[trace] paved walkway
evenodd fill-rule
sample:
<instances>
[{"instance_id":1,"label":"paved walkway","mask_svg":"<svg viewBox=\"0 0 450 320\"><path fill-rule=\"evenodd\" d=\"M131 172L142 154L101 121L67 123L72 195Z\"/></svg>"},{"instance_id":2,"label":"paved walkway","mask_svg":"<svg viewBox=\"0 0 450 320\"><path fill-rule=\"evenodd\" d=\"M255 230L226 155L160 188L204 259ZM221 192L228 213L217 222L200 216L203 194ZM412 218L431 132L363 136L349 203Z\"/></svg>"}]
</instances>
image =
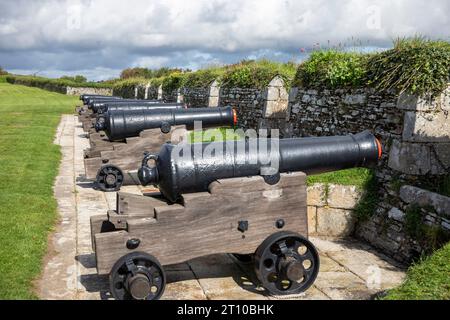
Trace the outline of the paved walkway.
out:
<instances>
[{"instance_id":1,"label":"paved walkway","mask_svg":"<svg viewBox=\"0 0 450 320\"><path fill-rule=\"evenodd\" d=\"M88 147L88 141L76 117L71 115L64 115L59 126L55 142L62 147L63 160L55 184L54 192L58 202L60 221L52 238L43 274L37 285L38 295L43 299L111 299L108 289L108 278L97 276L95 268L95 258L92 252L90 237L90 216L104 213L109 209L115 209L115 193L103 193L92 189L92 184L83 180L84 171L83 150ZM319 250L321 261L320 273L315 283L307 292L297 296L282 299L370 299L377 292L399 285L404 277L404 273L398 265L369 246L353 240L330 240L311 238ZM231 255L219 254L192 260L182 264L166 267L168 282L163 299L279 299L268 295L258 286L251 265L240 263ZM140 193L139 186L125 186L122 191Z\"/></svg>"}]
</instances>

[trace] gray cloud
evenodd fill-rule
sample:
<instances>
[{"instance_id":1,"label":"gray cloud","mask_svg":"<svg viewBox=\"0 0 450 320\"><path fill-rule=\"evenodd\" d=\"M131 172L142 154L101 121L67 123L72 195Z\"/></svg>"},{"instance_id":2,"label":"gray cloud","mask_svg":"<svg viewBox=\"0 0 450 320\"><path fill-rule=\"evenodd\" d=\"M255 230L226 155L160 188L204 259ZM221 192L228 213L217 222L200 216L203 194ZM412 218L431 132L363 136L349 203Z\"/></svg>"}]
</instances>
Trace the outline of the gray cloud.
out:
<instances>
[{"instance_id":1,"label":"gray cloud","mask_svg":"<svg viewBox=\"0 0 450 320\"><path fill-rule=\"evenodd\" d=\"M449 40L450 21L448 17L450 2L446 0L395 0L391 1L375 0L343 0L339 1L319 0L250 0L246 1L202 0L195 1L175 0L131 0L127 1L111 0L47 0L35 1L18 0L0 2L0 65L9 70L27 73L39 71L45 75L55 76L82 73L95 80L109 78L118 74L121 69L131 66L159 67L163 65L196 68L211 64L230 63L245 58L266 57L282 61L303 59L305 55L300 52L300 48L312 49L317 43L322 46L343 44L348 47L371 48L385 48L390 46L393 38L418 34Z\"/></svg>"}]
</instances>

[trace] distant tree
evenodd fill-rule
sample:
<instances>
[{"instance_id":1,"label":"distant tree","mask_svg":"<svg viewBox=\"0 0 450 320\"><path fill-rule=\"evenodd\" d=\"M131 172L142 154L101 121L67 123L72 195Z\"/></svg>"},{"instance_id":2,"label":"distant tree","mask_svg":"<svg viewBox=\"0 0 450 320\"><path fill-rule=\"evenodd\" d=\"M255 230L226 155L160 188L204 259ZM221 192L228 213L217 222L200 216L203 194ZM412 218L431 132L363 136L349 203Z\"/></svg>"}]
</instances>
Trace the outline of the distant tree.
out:
<instances>
[{"instance_id":1,"label":"distant tree","mask_svg":"<svg viewBox=\"0 0 450 320\"><path fill-rule=\"evenodd\" d=\"M7 75L8 73L9 72L5 71L0 65L0 75Z\"/></svg>"},{"instance_id":2,"label":"distant tree","mask_svg":"<svg viewBox=\"0 0 450 320\"><path fill-rule=\"evenodd\" d=\"M150 70L146 68L127 68L122 71L120 77L122 79L135 78L139 77L146 78L150 78L152 77L151 70Z\"/></svg>"},{"instance_id":3,"label":"distant tree","mask_svg":"<svg viewBox=\"0 0 450 320\"><path fill-rule=\"evenodd\" d=\"M72 81L78 83L82 83L87 82L87 78L81 75L77 75L75 76L63 76L59 78L62 80L67 80Z\"/></svg>"},{"instance_id":4,"label":"distant tree","mask_svg":"<svg viewBox=\"0 0 450 320\"><path fill-rule=\"evenodd\" d=\"M81 75L77 75L74 77L74 81L80 83L82 83L87 82L87 78Z\"/></svg>"},{"instance_id":5,"label":"distant tree","mask_svg":"<svg viewBox=\"0 0 450 320\"><path fill-rule=\"evenodd\" d=\"M130 68L124 69L121 73L120 78L122 79L135 78L147 78L147 79L163 77L175 72L189 72L190 70L189 69L185 70L178 68L174 68L162 67L158 69L151 69L139 67L134 67L136 68Z\"/></svg>"}]
</instances>

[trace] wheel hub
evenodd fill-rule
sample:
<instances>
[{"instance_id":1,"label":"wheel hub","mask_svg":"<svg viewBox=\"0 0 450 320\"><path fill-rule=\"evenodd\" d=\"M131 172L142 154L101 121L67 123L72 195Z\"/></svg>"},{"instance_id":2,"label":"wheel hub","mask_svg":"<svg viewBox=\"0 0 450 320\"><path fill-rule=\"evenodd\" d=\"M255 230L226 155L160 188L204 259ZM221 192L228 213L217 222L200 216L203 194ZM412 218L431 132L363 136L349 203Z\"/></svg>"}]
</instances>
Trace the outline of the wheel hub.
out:
<instances>
[{"instance_id":1,"label":"wheel hub","mask_svg":"<svg viewBox=\"0 0 450 320\"><path fill-rule=\"evenodd\" d=\"M149 280L148 277L143 274L136 274L136 275L129 278L129 290L132 297L137 300L143 300L147 298L150 294L151 292L151 285Z\"/></svg>"},{"instance_id":2,"label":"wheel hub","mask_svg":"<svg viewBox=\"0 0 450 320\"><path fill-rule=\"evenodd\" d=\"M299 281L303 279L304 275L304 268L301 262L297 261L289 261L291 262L287 262L283 267L282 266L283 272L290 281Z\"/></svg>"},{"instance_id":3,"label":"wheel hub","mask_svg":"<svg viewBox=\"0 0 450 320\"><path fill-rule=\"evenodd\" d=\"M116 176L113 174L108 174L105 179L105 180L108 185L112 185L115 184L116 180Z\"/></svg>"}]
</instances>

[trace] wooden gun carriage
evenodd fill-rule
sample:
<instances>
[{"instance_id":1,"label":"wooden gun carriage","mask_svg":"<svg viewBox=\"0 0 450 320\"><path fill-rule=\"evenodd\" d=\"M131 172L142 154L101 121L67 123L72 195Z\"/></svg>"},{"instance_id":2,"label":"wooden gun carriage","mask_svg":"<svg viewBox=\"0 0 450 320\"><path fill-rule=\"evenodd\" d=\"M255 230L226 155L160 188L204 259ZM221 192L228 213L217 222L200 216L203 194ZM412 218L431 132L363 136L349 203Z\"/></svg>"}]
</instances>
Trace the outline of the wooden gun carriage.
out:
<instances>
[{"instance_id":1,"label":"wooden gun carriage","mask_svg":"<svg viewBox=\"0 0 450 320\"><path fill-rule=\"evenodd\" d=\"M92 246L95 253L98 273L110 275L111 292L116 299L158 299L163 293L166 281L163 266L182 262L198 257L216 253L254 254L255 271L263 286L272 294L291 294L306 290L314 281L318 273L319 259L316 249L307 239L308 234L306 196L306 175L301 172L282 174L278 184L268 185L261 176L239 178L221 179L210 184L208 192L183 194L182 200L174 204L168 202L159 194L144 196L118 192L117 197L117 209L104 215L91 217Z\"/></svg>"}]
</instances>

